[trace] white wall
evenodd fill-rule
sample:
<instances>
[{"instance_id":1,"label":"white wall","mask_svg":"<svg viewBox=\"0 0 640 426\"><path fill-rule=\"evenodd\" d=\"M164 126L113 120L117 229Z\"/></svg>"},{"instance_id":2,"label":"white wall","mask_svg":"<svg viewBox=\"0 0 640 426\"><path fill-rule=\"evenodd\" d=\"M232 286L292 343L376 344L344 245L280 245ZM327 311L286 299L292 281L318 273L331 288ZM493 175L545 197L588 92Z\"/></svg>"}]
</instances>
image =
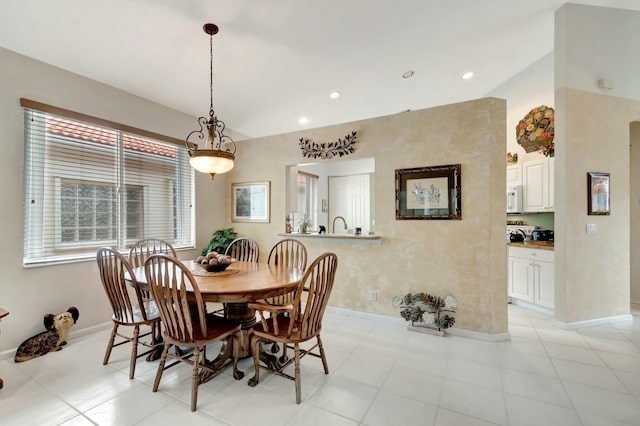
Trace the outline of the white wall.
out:
<instances>
[{"instance_id":1,"label":"white wall","mask_svg":"<svg viewBox=\"0 0 640 426\"><path fill-rule=\"evenodd\" d=\"M630 297L630 151L630 124L640 118L640 86L636 77L640 74L640 58L637 47L640 36L640 12L567 4L556 12L555 38L556 158L556 220L556 319L563 323L570 324L606 317L629 314ZM611 173L611 216L587 216L586 174L590 171ZM599 88L597 80L604 77L613 79L614 89L607 91ZM585 234L586 223L597 224L598 234Z\"/></svg>"},{"instance_id":2,"label":"white wall","mask_svg":"<svg viewBox=\"0 0 640 426\"><path fill-rule=\"evenodd\" d=\"M631 231L630 246L630 259L638 259L640 256L640 120L631 124L630 132L631 142L630 151L631 177L630 190L631 194L630 199L630 227ZM640 262L635 261L631 261L630 284L630 294L632 303L640 304Z\"/></svg>"},{"instance_id":3,"label":"white wall","mask_svg":"<svg viewBox=\"0 0 640 426\"><path fill-rule=\"evenodd\" d=\"M0 352L17 347L21 341L43 330L42 317L48 313L58 313L73 305L77 306L80 312L79 322L71 332L110 321L111 314L97 272L96 262L84 262L26 269L22 267L23 239L23 114L18 100L22 97L181 139L198 125L193 118L99 83L0 48L0 139L4 147L0 159L0 221L2 225L2 243L0 247L0 306L11 313L1 321ZM227 192L226 177L219 175L213 183L208 175L196 174L196 247L200 248L206 245L213 231L225 225L227 216L226 198ZM191 258L198 249L179 253L184 258Z\"/></svg>"},{"instance_id":4,"label":"white wall","mask_svg":"<svg viewBox=\"0 0 640 426\"><path fill-rule=\"evenodd\" d=\"M552 51L486 95L507 99L507 107L506 152L517 153L519 162L543 158L542 154L536 152L528 153L516 142L516 126L522 118L534 108L543 105L554 107L555 103L554 96L554 57Z\"/></svg>"}]
</instances>

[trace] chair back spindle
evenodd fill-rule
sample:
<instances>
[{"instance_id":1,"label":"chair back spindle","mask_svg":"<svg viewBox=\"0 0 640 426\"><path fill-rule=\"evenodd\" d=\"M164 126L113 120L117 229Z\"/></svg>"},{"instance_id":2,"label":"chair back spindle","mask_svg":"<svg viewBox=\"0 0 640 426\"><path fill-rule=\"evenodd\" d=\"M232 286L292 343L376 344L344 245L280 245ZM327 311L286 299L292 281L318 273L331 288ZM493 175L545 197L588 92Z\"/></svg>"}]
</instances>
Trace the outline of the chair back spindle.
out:
<instances>
[{"instance_id":1,"label":"chair back spindle","mask_svg":"<svg viewBox=\"0 0 640 426\"><path fill-rule=\"evenodd\" d=\"M167 334L180 341L191 343L195 343L207 334L207 324L205 316L204 305L200 291L190 270L183 264L165 254L157 254L149 256L145 264L145 271L151 293L158 307ZM188 299L188 292L195 299L191 305ZM198 334L194 331L199 328Z\"/></svg>"},{"instance_id":2,"label":"chair back spindle","mask_svg":"<svg viewBox=\"0 0 640 426\"><path fill-rule=\"evenodd\" d=\"M291 337L295 323L298 323L300 327L301 340L306 340L320 333L322 319L332 290L337 266L337 256L332 253L325 253L317 258L309 267L299 285L293 305L294 309L291 317L300 321L290 321L287 336ZM305 294L305 300L302 299L303 293ZM304 288L308 291L303 292Z\"/></svg>"},{"instance_id":3,"label":"chair back spindle","mask_svg":"<svg viewBox=\"0 0 640 426\"><path fill-rule=\"evenodd\" d=\"M267 262L270 265L283 265L289 267L294 267L304 271L307 263L307 251L305 246L299 241L294 239L286 238L277 242L272 248L269 254ZM283 295L265 299L267 303L275 305L284 305L292 303L295 293L294 291Z\"/></svg>"},{"instance_id":4,"label":"chair back spindle","mask_svg":"<svg viewBox=\"0 0 640 426\"><path fill-rule=\"evenodd\" d=\"M144 262L150 255L163 253L170 255L177 259L177 255L175 250L171 244L164 240L156 238L147 238L149 239L144 239L137 242L130 248L129 255L129 261L134 268L140 267L144 266Z\"/></svg>"},{"instance_id":5,"label":"chair back spindle","mask_svg":"<svg viewBox=\"0 0 640 426\"><path fill-rule=\"evenodd\" d=\"M241 261L257 263L259 259L259 248L257 242L250 238L242 237L236 239L230 243L225 252L225 254L230 256L236 260Z\"/></svg>"}]
</instances>

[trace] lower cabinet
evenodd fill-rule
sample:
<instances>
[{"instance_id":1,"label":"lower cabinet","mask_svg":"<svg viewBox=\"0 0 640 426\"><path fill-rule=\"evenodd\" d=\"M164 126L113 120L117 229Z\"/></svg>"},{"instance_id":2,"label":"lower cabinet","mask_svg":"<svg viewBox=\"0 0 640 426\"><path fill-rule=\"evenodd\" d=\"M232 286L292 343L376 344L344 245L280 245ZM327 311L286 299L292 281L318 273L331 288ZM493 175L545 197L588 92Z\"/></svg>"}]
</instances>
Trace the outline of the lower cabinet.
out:
<instances>
[{"instance_id":1,"label":"lower cabinet","mask_svg":"<svg viewBox=\"0 0 640 426\"><path fill-rule=\"evenodd\" d=\"M508 259L508 282L509 288L508 292L510 297L518 299L548 308L554 309L554 293L555 289L554 280L554 252L550 250L533 249L529 248L508 246L508 250L509 254Z\"/></svg>"}]
</instances>

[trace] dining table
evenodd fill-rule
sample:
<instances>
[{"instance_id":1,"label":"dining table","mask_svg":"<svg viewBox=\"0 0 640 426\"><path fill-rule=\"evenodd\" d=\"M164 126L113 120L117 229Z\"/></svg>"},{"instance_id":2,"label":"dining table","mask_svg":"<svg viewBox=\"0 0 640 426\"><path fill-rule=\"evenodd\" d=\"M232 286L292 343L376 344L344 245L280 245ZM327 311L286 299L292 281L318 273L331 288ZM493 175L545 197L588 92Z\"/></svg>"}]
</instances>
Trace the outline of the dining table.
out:
<instances>
[{"instance_id":1,"label":"dining table","mask_svg":"<svg viewBox=\"0 0 640 426\"><path fill-rule=\"evenodd\" d=\"M234 262L222 272L208 272L195 261L183 261L193 275L204 302L222 303L224 307L224 316L237 321L241 324L239 356L243 358L251 357L250 338L250 333L256 322L256 310L248 306L250 302L278 296L294 291L298 286L304 274L304 270L284 265L274 265L262 263L239 261ZM225 342L216 358L212 361L207 361L208 365L214 369L221 368L232 355L232 349L229 342ZM132 269L138 284L146 287L147 281L144 266ZM209 379L209 374L201 378L203 382Z\"/></svg>"}]
</instances>

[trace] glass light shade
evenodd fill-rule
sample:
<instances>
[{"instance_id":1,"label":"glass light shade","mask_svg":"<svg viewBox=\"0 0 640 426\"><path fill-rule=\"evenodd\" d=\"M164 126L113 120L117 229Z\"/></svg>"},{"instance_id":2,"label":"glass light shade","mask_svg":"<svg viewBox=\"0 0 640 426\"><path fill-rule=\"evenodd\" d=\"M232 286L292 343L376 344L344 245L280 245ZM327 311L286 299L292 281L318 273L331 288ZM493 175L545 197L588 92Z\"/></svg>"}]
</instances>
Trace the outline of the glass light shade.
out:
<instances>
[{"instance_id":1,"label":"glass light shade","mask_svg":"<svg viewBox=\"0 0 640 426\"><path fill-rule=\"evenodd\" d=\"M190 155L190 165L199 172L207 173L212 175L225 173L231 170L234 166L234 160L235 156L231 153L218 150L198 150Z\"/></svg>"}]
</instances>

